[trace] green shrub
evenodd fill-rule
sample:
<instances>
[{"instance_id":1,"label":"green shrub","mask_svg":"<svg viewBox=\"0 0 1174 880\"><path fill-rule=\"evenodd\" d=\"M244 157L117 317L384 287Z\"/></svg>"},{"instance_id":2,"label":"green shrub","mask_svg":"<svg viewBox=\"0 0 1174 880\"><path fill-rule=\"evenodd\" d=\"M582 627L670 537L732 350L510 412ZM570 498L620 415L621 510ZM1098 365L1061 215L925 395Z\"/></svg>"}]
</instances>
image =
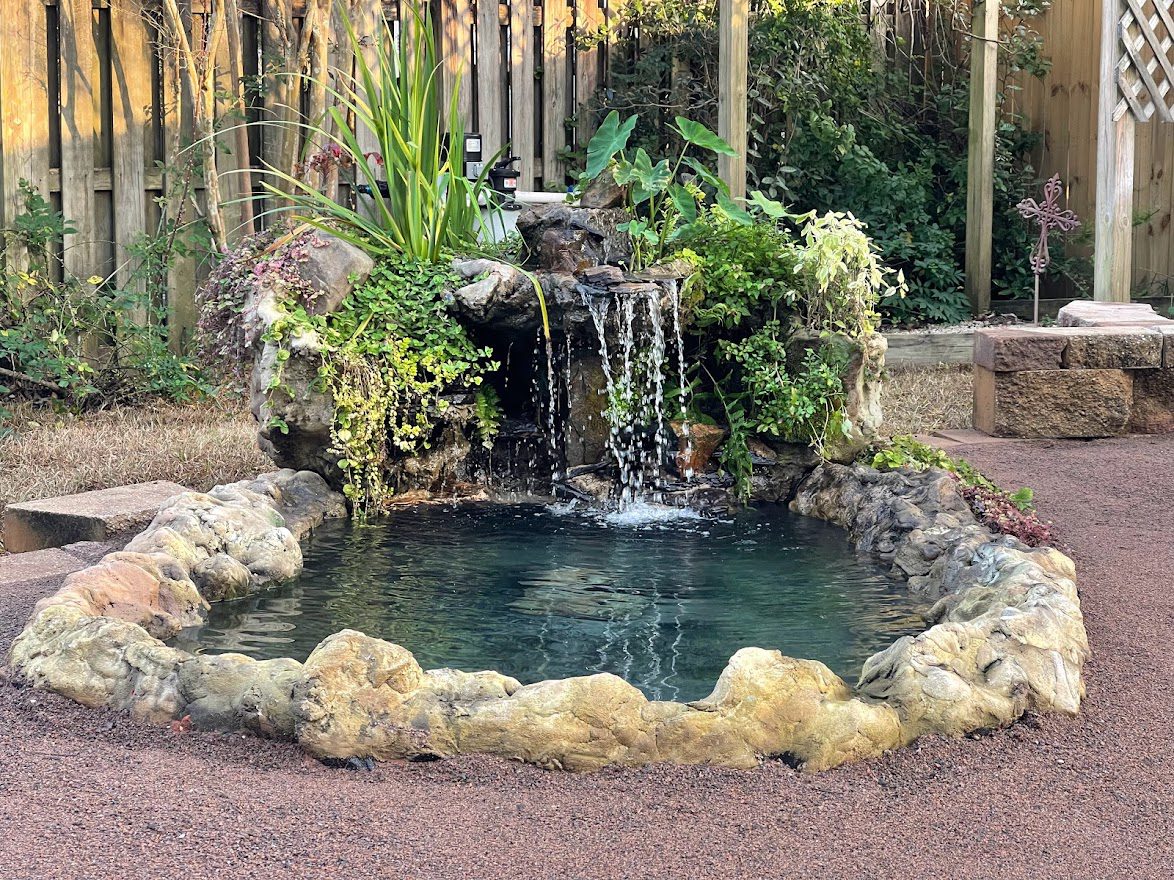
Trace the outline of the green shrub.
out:
<instances>
[{"instance_id":1,"label":"green shrub","mask_svg":"<svg viewBox=\"0 0 1174 880\"><path fill-rule=\"evenodd\" d=\"M25 210L3 234L3 254L24 250L26 264L18 271L6 260L0 278L0 402L17 398L47 398L74 409L116 403L131 403L154 396L182 402L211 392L210 383L192 361L169 352L162 311L153 302L161 292L150 282L166 275L167 261L175 255L174 242L159 242L143 237L133 246L131 257L138 268L122 288L107 277L77 278L66 270L58 248L64 235L75 233L69 221L25 181L21 181Z\"/></svg>"},{"instance_id":2,"label":"green shrub","mask_svg":"<svg viewBox=\"0 0 1174 880\"><path fill-rule=\"evenodd\" d=\"M475 393L472 416L484 441L491 441L500 418L495 394L481 387L484 377L497 368L490 349L477 347L445 305L445 294L458 280L448 267L400 256L389 256L377 264L368 280L349 295L332 315L311 315L297 298L284 304L286 314L269 328L265 338L279 347L278 362L285 363L291 355L290 339L315 335L321 348L317 382L334 400L333 448L345 477L344 491L360 515L376 508L395 487L387 485L387 472L394 457L422 453L430 447L440 419L451 407L447 394L459 389ZM280 372L268 390L281 388Z\"/></svg>"}]
</instances>

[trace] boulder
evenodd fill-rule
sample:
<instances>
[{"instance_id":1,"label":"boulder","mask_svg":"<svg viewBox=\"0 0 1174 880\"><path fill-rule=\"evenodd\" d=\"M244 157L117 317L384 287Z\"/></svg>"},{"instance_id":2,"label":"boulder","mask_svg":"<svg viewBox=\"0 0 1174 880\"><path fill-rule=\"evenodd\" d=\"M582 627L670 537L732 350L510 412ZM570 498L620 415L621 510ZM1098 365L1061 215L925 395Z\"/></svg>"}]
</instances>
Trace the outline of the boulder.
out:
<instances>
[{"instance_id":1,"label":"boulder","mask_svg":"<svg viewBox=\"0 0 1174 880\"><path fill-rule=\"evenodd\" d=\"M615 228L629 218L624 210L611 208L579 208L564 204L538 205L522 213L517 222L517 228L525 243L532 262L541 269L555 273L574 274L594 266L625 263L631 258L631 243L626 233Z\"/></svg>"},{"instance_id":2,"label":"boulder","mask_svg":"<svg viewBox=\"0 0 1174 880\"><path fill-rule=\"evenodd\" d=\"M326 638L305 661L302 677L293 690L293 711L296 737L301 745L316 756L336 758L361 757L387 758L413 756L426 749L426 738L406 726L404 714L398 711L405 701L423 683L423 672L410 652L401 647L352 630L343 630Z\"/></svg>"},{"instance_id":3,"label":"boulder","mask_svg":"<svg viewBox=\"0 0 1174 880\"><path fill-rule=\"evenodd\" d=\"M748 444L752 455L753 469L751 480L751 500L757 502L787 503L794 497L800 485L823 459L808 445L780 443L771 446L753 437Z\"/></svg>"},{"instance_id":4,"label":"boulder","mask_svg":"<svg viewBox=\"0 0 1174 880\"><path fill-rule=\"evenodd\" d=\"M609 405L606 379L599 354L592 351L577 351L568 367L567 408L565 419L565 460L568 468L593 464L605 458L610 430L610 420L606 413Z\"/></svg>"},{"instance_id":5,"label":"boulder","mask_svg":"<svg viewBox=\"0 0 1174 880\"><path fill-rule=\"evenodd\" d=\"M309 236L305 256L297 262L298 271L308 286L310 293L307 310L310 314L321 315L333 313L352 290L366 281L374 267L374 261L365 251L331 234L318 231Z\"/></svg>"},{"instance_id":6,"label":"boulder","mask_svg":"<svg viewBox=\"0 0 1174 880\"><path fill-rule=\"evenodd\" d=\"M294 735L294 718L292 706L294 688L302 680L302 664L287 658L259 661L241 654L227 653L218 655L195 655L183 660L178 667L178 687L184 703L184 712L197 728L227 731L245 729L266 737L289 739Z\"/></svg>"},{"instance_id":7,"label":"boulder","mask_svg":"<svg viewBox=\"0 0 1174 880\"><path fill-rule=\"evenodd\" d=\"M610 173L603 173L588 183L582 192L578 200L579 207L605 209L620 208L624 206L627 194L627 188L616 183L614 176Z\"/></svg>"},{"instance_id":8,"label":"boulder","mask_svg":"<svg viewBox=\"0 0 1174 880\"><path fill-rule=\"evenodd\" d=\"M677 438L677 448L675 462L678 473L686 478L705 472L715 452L728 433L726 428L717 425L701 423L689 423L682 421L674 421L669 423Z\"/></svg>"},{"instance_id":9,"label":"boulder","mask_svg":"<svg viewBox=\"0 0 1174 880\"><path fill-rule=\"evenodd\" d=\"M846 353L846 364L841 375L845 396L844 416L846 420L846 433L829 435L823 454L829 460L844 463L854 460L868 445L876 440L883 417L881 402L883 387L884 356L887 349L887 342L881 333L871 333L855 340L841 335L821 336L805 332L795 334L787 343L787 364L789 370L798 371L806 351L832 346Z\"/></svg>"},{"instance_id":10,"label":"boulder","mask_svg":"<svg viewBox=\"0 0 1174 880\"><path fill-rule=\"evenodd\" d=\"M451 294L452 309L469 325L516 333L525 331L534 332L541 324L540 296L528 274L508 264L486 259L463 260L458 258L453 264L454 271L467 282Z\"/></svg>"}]
</instances>

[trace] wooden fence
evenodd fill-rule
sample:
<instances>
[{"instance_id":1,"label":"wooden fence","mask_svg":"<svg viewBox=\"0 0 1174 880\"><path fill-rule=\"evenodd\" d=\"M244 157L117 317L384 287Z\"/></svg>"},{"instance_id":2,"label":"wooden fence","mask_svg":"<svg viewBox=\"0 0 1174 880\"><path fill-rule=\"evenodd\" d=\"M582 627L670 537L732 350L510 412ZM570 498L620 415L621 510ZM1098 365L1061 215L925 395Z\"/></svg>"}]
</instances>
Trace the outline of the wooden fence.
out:
<instances>
[{"instance_id":1,"label":"wooden fence","mask_svg":"<svg viewBox=\"0 0 1174 880\"><path fill-rule=\"evenodd\" d=\"M35 0L6 4L0 32L0 226L7 226L24 209L20 180L47 194L77 229L63 244L66 270L81 277L110 275L119 284L133 283L136 241L159 229L165 194L174 194L177 150L194 140L195 96L184 87L182 46L169 44L161 0ZM584 143L590 134L577 109L601 84L607 64L606 42L579 40L576 35L600 31L609 13L602 0L432 0L446 93L460 81L459 104L468 129L482 133L486 158L507 142L520 161L520 189L561 189L565 184L564 151ZM220 42L210 73L216 117L231 124L239 119L237 95L244 95L249 120L281 117L284 102L306 104L276 73L295 67L312 71L340 66L348 55L334 0L237 0L236 32ZM239 169L276 160L280 129L253 127L243 155L232 137L221 137L216 160L225 203L241 197ZM182 259L172 271L167 304L174 343L181 344L195 326L192 297L198 265ZM209 49L210 18L230 5L218 0L179 0L193 54ZM377 32L379 7L364 0L346 0L361 36ZM311 11L333 21L323 46L308 45L301 33ZM207 204L195 183L182 220L198 214ZM395 1L381 8L394 28L401 12ZM227 207L225 226L239 231L243 218ZM238 39L239 71L234 71L230 49Z\"/></svg>"},{"instance_id":2,"label":"wooden fence","mask_svg":"<svg viewBox=\"0 0 1174 880\"><path fill-rule=\"evenodd\" d=\"M194 97L183 89L180 50L163 37L162 0L34 0L6 3L0 22L0 225L7 226L22 209L21 179L48 194L76 228L63 245L67 270L82 277L95 274L126 282L134 270L134 246L144 233L159 230L165 194L175 189L178 171L169 157L193 138ZM590 133L581 105L607 78L609 45L578 38L614 21L620 0L430 0L440 36L448 89L463 70L460 106L469 127L483 134L487 156L505 142L520 159L522 189L559 189L565 184L563 150L583 145ZM1054 69L1043 82L1027 81L1015 104L1045 136L1036 163L1042 177L1059 170L1068 186L1070 205L1089 223L1093 215L1099 0L1057 2L1041 21ZM230 117L235 110L234 81L244 82L250 120L272 117L287 98L274 73L296 65L312 71L342 63L341 39L307 47L301 30L309 12L330 17L333 0L177 0L195 51L205 46L214 9L237 9L240 70L231 69L228 40L221 43L211 74L215 114ZM1174 129L1153 124L1138 128L1135 204L1145 220L1134 232L1134 278L1137 283L1168 293L1174 244L1171 215L1174 186ZM863 0L875 36L892 63L912 78L931 76L935 48L966 39L943 0ZM199 267L191 260L178 261L167 284L170 333L179 346L194 327L192 294ZM244 153L226 138L216 160L222 172L273 160L280 152L272 129L253 128ZM372 33L380 11L367 0L345 0L363 32ZM223 175L226 201L238 195L240 176ZM197 190L187 202L187 220L207 204ZM399 18L399 4L423 0L397 0L381 8L390 21ZM225 218L235 228L242 217Z\"/></svg>"}]
</instances>

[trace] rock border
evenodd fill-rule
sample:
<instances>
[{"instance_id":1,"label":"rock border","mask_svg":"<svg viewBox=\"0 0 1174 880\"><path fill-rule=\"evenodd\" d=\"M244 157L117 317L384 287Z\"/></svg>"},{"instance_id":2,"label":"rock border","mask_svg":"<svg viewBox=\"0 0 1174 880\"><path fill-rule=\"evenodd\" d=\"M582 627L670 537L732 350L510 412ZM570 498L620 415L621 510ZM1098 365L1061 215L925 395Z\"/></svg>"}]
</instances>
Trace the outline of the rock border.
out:
<instances>
[{"instance_id":1,"label":"rock border","mask_svg":"<svg viewBox=\"0 0 1174 880\"><path fill-rule=\"evenodd\" d=\"M9 654L15 679L91 706L119 709L150 723L163 723L189 716L194 726L293 740L318 758L416 759L484 752L552 768L583 770L664 762L749 768L774 757L811 772L878 755L930 733L954 735L1007 724L1029 710L1077 713L1084 691L1080 671L1089 654L1071 560L1052 548L1032 549L978 525L949 474L894 472L823 463L800 484L792 508L843 526L860 549L886 559L918 590L937 597L926 632L900 640L868 660L854 689L820 663L750 646L734 654L709 697L689 704L653 701L615 675L605 673L526 685L496 672L423 671L408 650L348 629L326 638L303 663L290 659L258 661L240 654L192 655L162 642L199 618L208 601L242 595L298 573L301 563L300 537L329 516L345 515L342 499L317 474L287 470L167 501L149 527L122 550L67 578L57 593L41 601Z\"/></svg>"}]
</instances>

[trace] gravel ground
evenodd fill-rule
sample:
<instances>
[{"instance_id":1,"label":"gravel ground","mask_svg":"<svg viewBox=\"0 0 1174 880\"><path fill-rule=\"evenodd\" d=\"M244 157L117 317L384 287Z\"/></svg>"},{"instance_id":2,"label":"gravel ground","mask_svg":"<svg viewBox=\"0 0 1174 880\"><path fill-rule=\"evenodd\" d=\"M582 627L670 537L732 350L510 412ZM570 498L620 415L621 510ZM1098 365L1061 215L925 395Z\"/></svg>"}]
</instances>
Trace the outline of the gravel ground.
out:
<instances>
[{"instance_id":1,"label":"gravel ground","mask_svg":"<svg viewBox=\"0 0 1174 880\"><path fill-rule=\"evenodd\" d=\"M1174 864L1174 662L1174 544L1170 536L1174 472L1174 437L1071 443L1006 443L959 449L1002 483L1034 486L1041 514L1054 520L1063 540L1074 548L1095 657L1087 668L1088 699L1079 719L1029 718L1009 729L962 741L932 739L873 762L807 777L774 762L753 773L669 767L568 776L484 758L383 766L369 773L326 768L287 745L248 738L145 728L111 713L88 711L51 695L0 685L0 878L324 877L471 878L877 878L1169 878ZM0 592L0 650L5 651L38 597L56 585L43 583Z\"/></svg>"}]
</instances>

